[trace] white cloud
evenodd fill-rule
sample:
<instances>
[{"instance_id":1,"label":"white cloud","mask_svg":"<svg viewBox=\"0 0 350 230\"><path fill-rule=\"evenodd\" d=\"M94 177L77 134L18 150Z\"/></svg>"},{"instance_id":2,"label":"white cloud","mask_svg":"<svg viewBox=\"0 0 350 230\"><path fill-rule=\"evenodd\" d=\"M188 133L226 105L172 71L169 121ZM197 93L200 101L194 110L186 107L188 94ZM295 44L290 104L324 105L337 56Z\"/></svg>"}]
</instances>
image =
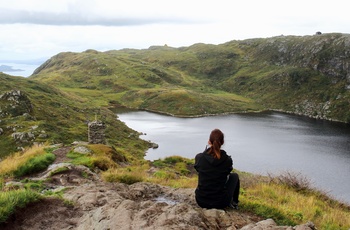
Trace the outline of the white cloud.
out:
<instances>
[{"instance_id":1,"label":"white cloud","mask_svg":"<svg viewBox=\"0 0 350 230\"><path fill-rule=\"evenodd\" d=\"M36 59L42 57L49 57L64 51L72 51L79 52L88 49L104 50L128 48L147 48L152 45L162 45L167 44L174 47L188 46L199 42L217 44L232 40L259 37L268 37L282 35L309 35L319 31L324 33L331 32L348 33L349 18L342 0L334 0L330 2L322 2L314 0L288 0L284 1L276 0L218 0L214 1L202 0L179 0L175 1L151 0L130 0L126 1L104 0L13 0L2 2L0 6L0 60L13 59Z\"/></svg>"},{"instance_id":2,"label":"white cloud","mask_svg":"<svg viewBox=\"0 0 350 230\"><path fill-rule=\"evenodd\" d=\"M189 3L183 5L176 3L176 7L169 7L162 1L140 1L130 0L119 4L115 1L97 1L93 0L83 1L53 1L55 7L49 6L47 1L43 1L35 0L36 4L29 5L25 4L22 5L23 1L19 0L15 0L7 4L3 4L0 8L0 24L24 23L29 24L56 25L92 25L115 26L143 25L157 23L197 23L201 21L201 17L196 17L196 13L191 12L192 8L188 8ZM18 2L15 6L12 2Z\"/></svg>"}]
</instances>

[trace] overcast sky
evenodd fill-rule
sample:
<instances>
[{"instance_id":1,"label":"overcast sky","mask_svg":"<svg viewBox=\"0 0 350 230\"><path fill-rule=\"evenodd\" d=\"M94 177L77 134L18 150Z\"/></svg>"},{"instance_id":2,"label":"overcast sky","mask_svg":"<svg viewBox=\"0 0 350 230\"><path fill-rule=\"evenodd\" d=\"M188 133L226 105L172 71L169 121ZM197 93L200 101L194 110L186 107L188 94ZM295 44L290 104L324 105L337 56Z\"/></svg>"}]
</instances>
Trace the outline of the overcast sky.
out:
<instances>
[{"instance_id":1,"label":"overcast sky","mask_svg":"<svg viewBox=\"0 0 350 230\"><path fill-rule=\"evenodd\" d=\"M312 35L319 31L326 33L334 32L349 33L350 21L346 0L334 0L330 1L316 0L217 0L213 1L203 0L52 0L0 0L0 60L27 60L48 58L60 52L70 51L79 52L89 49L93 49L101 51L126 48L133 48L142 49L154 45L168 45L174 47L188 46L197 43L219 44L233 40L241 40L249 38L262 38L282 35Z\"/></svg>"}]
</instances>

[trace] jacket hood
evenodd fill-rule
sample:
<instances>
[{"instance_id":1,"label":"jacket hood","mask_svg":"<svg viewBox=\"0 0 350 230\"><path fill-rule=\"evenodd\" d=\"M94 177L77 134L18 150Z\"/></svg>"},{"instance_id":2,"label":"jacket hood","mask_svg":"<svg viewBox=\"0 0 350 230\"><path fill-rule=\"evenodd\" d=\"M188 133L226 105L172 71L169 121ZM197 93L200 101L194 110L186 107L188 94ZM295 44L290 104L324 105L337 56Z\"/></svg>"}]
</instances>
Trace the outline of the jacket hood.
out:
<instances>
[{"instance_id":1,"label":"jacket hood","mask_svg":"<svg viewBox=\"0 0 350 230\"><path fill-rule=\"evenodd\" d=\"M221 155L220 159L217 159L213 157L213 156L208 153L209 149L208 149L204 151L204 157L210 164L215 165L213 166L219 165L227 160L228 156L225 150L219 150L221 151Z\"/></svg>"}]
</instances>

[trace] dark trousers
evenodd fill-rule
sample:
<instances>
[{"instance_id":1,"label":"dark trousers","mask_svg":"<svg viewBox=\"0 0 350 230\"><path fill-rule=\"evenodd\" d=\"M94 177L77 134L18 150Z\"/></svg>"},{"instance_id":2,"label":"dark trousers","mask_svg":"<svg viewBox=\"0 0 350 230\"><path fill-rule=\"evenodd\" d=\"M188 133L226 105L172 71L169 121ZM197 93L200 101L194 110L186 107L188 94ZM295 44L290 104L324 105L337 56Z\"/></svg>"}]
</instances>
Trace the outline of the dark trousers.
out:
<instances>
[{"instance_id":1,"label":"dark trousers","mask_svg":"<svg viewBox=\"0 0 350 230\"><path fill-rule=\"evenodd\" d=\"M228 192L229 197L231 198L230 202L232 201L238 204L239 200L240 182L239 177L237 173L230 173L227 181L225 186Z\"/></svg>"}]
</instances>

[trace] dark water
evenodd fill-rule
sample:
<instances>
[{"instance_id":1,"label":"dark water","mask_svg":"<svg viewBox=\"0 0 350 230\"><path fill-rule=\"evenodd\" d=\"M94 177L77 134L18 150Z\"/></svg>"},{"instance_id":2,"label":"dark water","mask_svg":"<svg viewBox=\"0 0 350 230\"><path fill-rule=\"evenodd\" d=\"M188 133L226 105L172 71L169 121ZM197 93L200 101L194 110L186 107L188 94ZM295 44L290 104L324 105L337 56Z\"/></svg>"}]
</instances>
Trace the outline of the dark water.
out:
<instances>
[{"instance_id":1,"label":"dark water","mask_svg":"<svg viewBox=\"0 0 350 230\"><path fill-rule=\"evenodd\" d=\"M207 143L211 129L220 128L225 133L225 144L222 146L234 160L234 167L239 170L266 175L268 173L276 174L286 171L300 173L310 179L314 186L342 201L350 203L350 126L342 124L316 120L297 116L271 112L272 113L222 115L218 116L195 118L179 118L141 111L136 112L118 113L119 119L133 129L147 134L140 137L159 144L159 149L150 149L145 158L151 160L173 155L178 155L188 158L194 158L195 154L203 151Z\"/></svg>"}]
</instances>

